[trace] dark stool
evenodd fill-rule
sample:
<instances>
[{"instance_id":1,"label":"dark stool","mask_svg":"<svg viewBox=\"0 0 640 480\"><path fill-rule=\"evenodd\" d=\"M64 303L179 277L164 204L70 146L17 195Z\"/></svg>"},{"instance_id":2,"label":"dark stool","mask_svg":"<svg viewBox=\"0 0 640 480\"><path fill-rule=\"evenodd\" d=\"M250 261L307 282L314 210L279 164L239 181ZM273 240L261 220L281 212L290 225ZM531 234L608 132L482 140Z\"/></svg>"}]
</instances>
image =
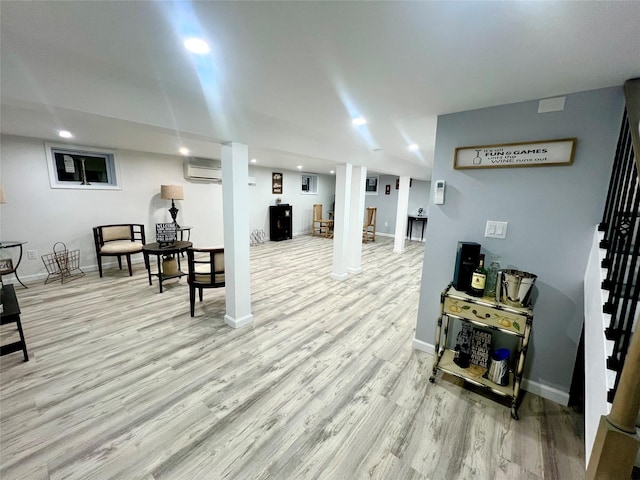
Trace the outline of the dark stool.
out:
<instances>
[{"instance_id":1,"label":"dark stool","mask_svg":"<svg viewBox=\"0 0 640 480\"><path fill-rule=\"evenodd\" d=\"M5 345L0 346L0 357L21 350L23 351L24 359L25 362L29 361L26 343L23 332L20 317L20 311L13 285L4 285L2 289L2 299L3 311L0 317L0 325L16 323L20 338L20 341L15 342Z\"/></svg>"}]
</instances>

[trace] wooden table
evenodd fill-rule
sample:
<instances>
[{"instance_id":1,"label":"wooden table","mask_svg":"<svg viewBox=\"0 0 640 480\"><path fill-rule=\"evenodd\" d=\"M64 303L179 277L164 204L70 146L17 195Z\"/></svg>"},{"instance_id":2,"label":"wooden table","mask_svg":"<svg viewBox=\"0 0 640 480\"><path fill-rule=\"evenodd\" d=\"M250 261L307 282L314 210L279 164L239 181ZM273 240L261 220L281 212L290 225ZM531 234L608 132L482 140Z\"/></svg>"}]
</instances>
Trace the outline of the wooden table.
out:
<instances>
[{"instance_id":1,"label":"wooden table","mask_svg":"<svg viewBox=\"0 0 640 480\"><path fill-rule=\"evenodd\" d=\"M163 281L174 278L178 278L187 274L180 270L180 253L193 245L191 242L185 241L176 241L173 245L161 247L159 243L156 242L143 245L142 249L146 266L148 271L149 284L152 285L152 275L158 277L159 283L159 290L161 294L163 291ZM162 271L162 264L161 255L167 259L176 257L178 268L177 273L173 274L164 274ZM157 258L157 273L152 273L148 255L155 255Z\"/></svg>"},{"instance_id":2,"label":"wooden table","mask_svg":"<svg viewBox=\"0 0 640 480\"><path fill-rule=\"evenodd\" d=\"M0 357L20 350L24 351L23 352L25 362L29 361L26 343L22 328L20 317L20 311L13 285L8 284L3 286L2 291L2 299L3 311L0 315L0 325L16 323L20 338L20 341L0 346Z\"/></svg>"},{"instance_id":3,"label":"wooden table","mask_svg":"<svg viewBox=\"0 0 640 480\"><path fill-rule=\"evenodd\" d=\"M428 218L427 216L421 215L408 215L407 236L411 241L413 225L414 221L422 221L421 241L424 240L424 231Z\"/></svg>"}]
</instances>

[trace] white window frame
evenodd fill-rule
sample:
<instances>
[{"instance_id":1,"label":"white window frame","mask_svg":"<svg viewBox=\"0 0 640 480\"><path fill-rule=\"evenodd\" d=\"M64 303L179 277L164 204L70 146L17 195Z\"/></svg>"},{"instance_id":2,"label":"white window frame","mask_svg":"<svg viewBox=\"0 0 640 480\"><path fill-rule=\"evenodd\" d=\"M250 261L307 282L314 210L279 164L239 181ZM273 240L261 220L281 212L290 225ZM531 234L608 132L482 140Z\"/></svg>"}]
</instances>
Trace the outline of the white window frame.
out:
<instances>
[{"instance_id":1,"label":"white window frame","mask_svg":"<svg viewBox=\"0 0 640 480\"><path fill-rule=\"evenodd\" d=\"M307 173L302 173L300 179L301 177L301 194L306 195L318 195L318 175ZM308 190L305 190L305 184L308 185ZM308 181L305 183L305 179Z\"/></svg>"},{"instance_id":2,"label":"white window frame","mask_svg":"<svg viewBox=\"0 0 640 480\"><path fill-rule=\"evenodd\" d=\"M50 188L71 189L112 190L120 190L121 186L119 170L114 151L90 147L64 144L57 144L45 142L45 148L50 184ZM64 154L75 155L73 156L83 155L104 158L108 182L94 182L88 185L82 185L80 181L71 181L59 179L56 164L55 154Z\"/></svg>"}]
</instances>

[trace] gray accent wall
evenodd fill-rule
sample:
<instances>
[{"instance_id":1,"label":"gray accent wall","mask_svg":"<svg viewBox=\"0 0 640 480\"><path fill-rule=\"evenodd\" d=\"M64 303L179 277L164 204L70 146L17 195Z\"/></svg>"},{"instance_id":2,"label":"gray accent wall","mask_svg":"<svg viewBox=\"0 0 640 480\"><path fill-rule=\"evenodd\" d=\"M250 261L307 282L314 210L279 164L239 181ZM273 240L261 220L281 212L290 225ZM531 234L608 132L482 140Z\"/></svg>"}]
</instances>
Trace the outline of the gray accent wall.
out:
<instances>
[{"instance_id":1,"label":"gray accent wall","mask_svg":"<svg viewBox=\"0 0 640 480\"><path fill-rule=\"evenodd\" d=\"M398 190L395 189L396 181L399 177L390 175L379 175L379 187L378 195L365 195L365 207L377 207L377 232L393 235L395 230L398 196ZM421 206L426 212L428 208L431 182L413 179L409 193L408 214L416 214ZM420 225L416 224L413 231L415 238L420 238ZM384 193L386 185L390 185L391 187L389 196Z\"/></svg>"},{"instance_id":2,"label":"gray accent wall","mask_svg":"<svg viewBox=\"0 0 640 480\"><path fill-rule=\"evenodd\" d=\"M568 394L583 322L583 280L594 228L601 218L624 107L622 86L567 95L564 111L538 114L538 100L439 116L432 181L443 179L447 182L445 204L430 206L416 334L416 340L433 345L441 293L452 279L458 240L479 242L488 259L491 255L500 255L502 267L515 268L537 274L532 340L524 373L525 378L547 389ZM527 168L511 168L476 170L453 170L453 160L456 147L535 141L577 137L574 165ZM506 240L484 238L486 220L508 221L508 231Z\"/></svg>"}]
</instances>

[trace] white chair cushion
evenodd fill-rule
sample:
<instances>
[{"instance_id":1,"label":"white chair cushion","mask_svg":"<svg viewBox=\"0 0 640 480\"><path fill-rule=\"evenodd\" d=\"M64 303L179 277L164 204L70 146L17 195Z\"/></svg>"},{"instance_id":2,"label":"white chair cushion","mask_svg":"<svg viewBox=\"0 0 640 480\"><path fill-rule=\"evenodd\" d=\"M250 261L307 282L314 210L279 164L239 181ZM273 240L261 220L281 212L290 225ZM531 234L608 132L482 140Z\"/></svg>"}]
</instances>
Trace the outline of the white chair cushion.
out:
<instances>
[{"instance_id":1,"label":"white chair cushion","mask_svg":"<svg viewBox=\"0 0 640 480\"><path fill-rule=\"evenodd\" d=\"M210 277L211 279L210 264L197 264L194 266L195 280L196 282L205 283L211 283ZM224 273L220 274L215 274L215 283L225 282L225 277Z\"/></svg>"},{"instance_id":2,"label":"white chair cushion","mask_svg":"<svg viewBox=\"0 0 640 480\"><path fill-rule=\"evenodd\" d=\"M141 242L134 242L127 240L118 240L114 241L111 241L104 244L99 252L106 254L121 254L141 252L143 246Z\"/></svg>"}]
</instances>

